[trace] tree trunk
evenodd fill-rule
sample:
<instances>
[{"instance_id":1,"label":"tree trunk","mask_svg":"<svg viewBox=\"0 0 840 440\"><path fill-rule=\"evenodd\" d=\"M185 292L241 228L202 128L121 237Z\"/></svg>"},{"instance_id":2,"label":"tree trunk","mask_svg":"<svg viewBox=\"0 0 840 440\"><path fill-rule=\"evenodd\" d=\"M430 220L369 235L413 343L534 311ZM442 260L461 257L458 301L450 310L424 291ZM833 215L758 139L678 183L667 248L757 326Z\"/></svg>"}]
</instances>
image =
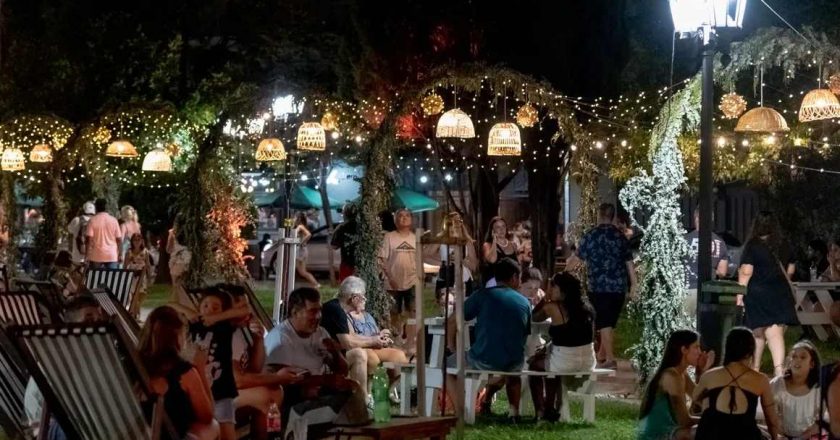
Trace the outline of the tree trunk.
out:
<instances>
[{"instance_id":1,"label":"tree trunk","mask_svg":"<svg viewBox=\"0 0 840 440\"><path fill-rule=\"evenodd\" d=\"M325 151L321 156L320 161L320 186L319 186L324 216L328 234L327 239L329 281L331 286L336 286L336 277L334 271L334 253L330 245L334 229L331 208L329 201L327 185L327 180L330 169L329 157Z\"/></svg>"},{"instance_id":2,"label":"tree trunk","mask_svg":"<svg viewBox=\"0 0 840 440\"><path fill-rule=\"evenodd\" d=\"M474 209L475 240L481 242L485 236L491 219L499 214L499 195L498 174L497 170L491 170L488 168L480 168L471 176L474 178L471 185L472 202Z\"/></svg>"},{"instance_id":3,"label":"tree trunk","mask_svg":"<svg viewBox=\"0 0 840 440\"><path fill-rule=\"evenodd\" d=\"M560 198L558 191L562 176L562 171L551 167L545 167L545 169L528 169L528 197L531 216L531 233L533 260L533 266L540 270L545 278L553 274L555 265L555 239L560 207Z\"/></svg>"}]
</instances>

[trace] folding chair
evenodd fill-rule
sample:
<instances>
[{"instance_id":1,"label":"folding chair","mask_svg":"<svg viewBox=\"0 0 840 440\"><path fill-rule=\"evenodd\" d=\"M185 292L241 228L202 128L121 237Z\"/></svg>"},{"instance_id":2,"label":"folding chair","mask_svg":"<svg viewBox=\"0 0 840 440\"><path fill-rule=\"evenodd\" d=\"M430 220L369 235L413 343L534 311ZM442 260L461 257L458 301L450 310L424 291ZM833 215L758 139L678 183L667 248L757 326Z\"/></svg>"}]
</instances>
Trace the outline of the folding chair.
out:
<instances>
[{"instance_id":1,"label":"folding chair","mask_svg":"<svg viewBox=\"0 0 840 440\"><path fill-rule=\"evenodd\" d=\"M47 304L40 295L34 292L5 292L0 295L0 322L19 325L36 325L45 324L51 322L60 322L58 313Z\"/></svg>"},{"instance_id":2,"label":"folding chair","mask_svg":"<svg viewBox=\"0 0 840 440\"><path fill-rule=\"evenodd\" d=\"M20 354L43 394L51 414L55 416L68 438L84 440L141 439L159 440L162 427L166 427L168 433L177 439L164 412L162 396L154 396L149 387L149 381L138 355L119 328L112 323L70 324L59 326L10 327L4 330ZM146 420L137 391L155 402L150 425Z\"/></svg>"},{"instance_id":3,"label":"folding chair","mask_svg":"<svg viewBox=\"0 0 840 440\"><path fill-rule=\"evenodd\" d=\"M139 287L140 274L140 270L118 269L93 269L87 268L85 275L85 285L90 290L96 289L104 286L110 290L127 311L129 310L135 295Z\"/></svg>"},{"instance_id":4,"label":"folding chair","mask_svg":"<svg viewBox=\"0 0 840 440\"><path fill-rule=\"evenodd\" d=\"M131 343L133 347L137 347L139 343L140 328L136 320L129 315L127 309L124 308L113 294L106 288L90 290L91 295L96 299L100 306L111 319L119 325Z\"/></svg>"},{"instance_id":5,"label":"folding chair","mask_svg":"<svg viewBox=\"0 0 840 440\"><path fill-rule=\"evenodd\" d=\"M30 439L34 438L34 434L28 422L25 410L24 398L28 375L23 367L22 361L9 341L0 334L0 424L7 437L14 439L21 438Z\"/></svg>"}]
</instances>

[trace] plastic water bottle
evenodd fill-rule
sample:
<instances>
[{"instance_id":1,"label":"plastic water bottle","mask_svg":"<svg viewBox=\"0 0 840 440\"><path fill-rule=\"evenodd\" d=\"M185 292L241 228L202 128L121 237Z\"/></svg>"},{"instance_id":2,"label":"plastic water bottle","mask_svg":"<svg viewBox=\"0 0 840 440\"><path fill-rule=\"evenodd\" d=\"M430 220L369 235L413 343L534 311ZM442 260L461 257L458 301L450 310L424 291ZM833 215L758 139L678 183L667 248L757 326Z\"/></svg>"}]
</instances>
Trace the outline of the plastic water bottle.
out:
<instances>
[{"instance_id":1,"label":"plastic water bottle","mask_svg":"<svg viewBox=\"0 0 840 440\"><path fill-rule=\"evenodd\" d=\"M375 422L388 422L391 418L391 410L389 396L389 379L386 371L384 367L380 365L376 370L373 377L372 390L374 405L374 418Z\"/></svg>"},{"instance_id":2,"label":"plastic water bottle","mask_svg":"<svg viewBox=\"0 0 840 440\"><path fill-rule=\"evenodd\" d=\"M280 435L282 427L281 420L281 412L276 403L272 403L268 410L267 415L267 433L272 434Z\"/></svg>"}]
</instances>

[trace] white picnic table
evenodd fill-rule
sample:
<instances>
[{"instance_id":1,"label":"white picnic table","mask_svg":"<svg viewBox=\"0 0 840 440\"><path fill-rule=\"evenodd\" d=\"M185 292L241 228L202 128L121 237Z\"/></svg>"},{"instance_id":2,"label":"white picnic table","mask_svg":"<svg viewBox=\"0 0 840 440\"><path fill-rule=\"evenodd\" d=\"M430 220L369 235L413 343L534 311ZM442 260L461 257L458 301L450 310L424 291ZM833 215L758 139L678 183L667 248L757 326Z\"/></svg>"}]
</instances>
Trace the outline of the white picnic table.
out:
<instances>
[{"instance_id":1,"label":"white picnic table","mask_svg":"<svg viewBox=\"0 0 840 440\"><path fill-rule=\"evenodd\" d=\"M794 289L795 309L801 326L811 328L815 334L820 340L825 341L832 337L840 339L840 327L832 324L830 310L834 301L831 292L840 289L840 282L793 282Z\"/></svg>"}]
</instances>

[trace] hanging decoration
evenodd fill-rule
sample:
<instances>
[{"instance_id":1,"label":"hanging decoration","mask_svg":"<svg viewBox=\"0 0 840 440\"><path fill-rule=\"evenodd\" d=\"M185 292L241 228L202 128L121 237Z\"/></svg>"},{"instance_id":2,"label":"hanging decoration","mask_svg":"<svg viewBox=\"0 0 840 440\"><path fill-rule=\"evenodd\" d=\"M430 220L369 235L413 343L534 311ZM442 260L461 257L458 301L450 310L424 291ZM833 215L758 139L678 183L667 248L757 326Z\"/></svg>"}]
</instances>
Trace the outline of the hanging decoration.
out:
<instances>
[{"instance_id":1,"label":"hanging decoration","mask_svg":"<svg viewBox=\"0 0 840 440\"><path fill-rule=\"evenodd\" d=\"M747 101L739 94L732 92L722 96L719 108L723 113L725 119L735 119L742 115L746 111L747 105Z\"/></svg>"},{"instance_id":2,"label":"hanging decoration","mask_svg":"<svg viewBox=\"0 0 840 440\"><path fill-rule=\"evenodd\" d=\"M488 138L487 156L517 156L521 155L521 140L520 131L516 124L505 122L495 124L491 129Z\"/></svg>"},{"instance_id":3,"label":"hanging decoration","mask_svg":"<svg viewBox=\"0 0 840 440\"><path fill-rule=\"evenodd\" d=\"M421 107L423 110L425 116L428 117L436 115L442 112L444 108L444 102L442 97L435 93L433 93L423 98L421 102Z\"/></svg>"},{"instance_id":4,"label":"hanging decoration","mask_svg":"<svg viewBox=\"0 0 840 440\"><path fill-rule=\"evenodd\" d=\"M169 155L162 147L157 147L146 154L142 164L142 171L159 172L171 172L172 168L172 161Z\"/></svg>"},{"instance_id":5,"label":"hanging decoration","mask_svg":"<svg viewBox=\"0 0 840 440\"><path fill-rule=\"evenodd\" d=\"M840 117L840 103L835 95L828 89L817 88L806 94L802 102L799 112L799 121L805 122L836 118Z\"/></svg>"},{"instance_id":6,"label":"hanging decoration","mask_svg":"<svg viewBox=\"0 0 840 440\"><path fill-rule=\"evenodd\" d=\"M832 93L836 95L840 95L840 73L835 73L829 77L827 84Z\"/></svg>"},{"instance_id":7,"label":"hanging decoration","mask_svg":"<svg viewBox=\"0 0 840 440\"><path fill-rule=\"evenodd\" d=\"M526 128L534 126L538 120L538 110L529 103L526 103L520 107L517 111L516 116L516 122L524 128Z\"/></svg>"},{"instance_id":8,"label":"hanging decoration","mask_svg":"<svg viewBox=\"0 0 840 440\"><path fill-rule=\"evenodd\" d=\"M337 114L327 111L322 117L320 122L324 130L329 131L334 131L338 130L339 124L339 118Z\"/></svg>"},{"instance_id":9,"label":"hanging decoration","mask_svg":"<svg viewBox=\"0 0 840 440\"><path fill-rule=\"evenodd\" d=\"M21 171L25 169L25 159L21 150L17 148L8 148L3 151L2 158L0 161L0 167L4 171Z\"/></svg>"},{"instance_id":10,"label":"hanging decoration","mask_svg":"<svg viewBox=\"0 0 840 440\"><path fill-rule=\"evenodd\" d=\"M109 144L106 150L105 155L109 157L126 158L134 158L140 156L133 144L127 140L120 140L115 140Z\"/></svg>"},{"instance_id":11,"label":"hanging decoration","mask_svg":"<svg viewBox=\"0 0 840 440\"><path fill-rule=\"evenodd\" d=\"M764 68L762 64L760 68L760 107L752 109L741 116L736 124L735 131L740 132L766 133L787 132L789 128L784 117L775 110L768 107L764 107L763 95L764 83Z\"/></svg>"},{"instance_id":12,"label":"hanging decoration","mask_svg":"<svg viewBox=\"0 0 840 440\"><path fill-rule=\"evenodd\" d=\"M49 145L45 144L38 144L33 147L30 153L29 160L34 163L44 163L53 161L52 151Z\"/></svg>"},{"instance_id":13,"label":"hanging decoration","mask_svg":"<svg viewBox=\"0 0 840 440\"><path fill-rule=\"evenodd\" d=\"M436 137L441 138L457 138L466 139L475 137L475 129L472 121L466 113L459 109L455 108L446 112L439 118L436 130Z\"/></svg>"},{"instance_id":14,"label":"hanging decoration","mask_svg":"<svg viewBox=\"0 0 840 440\"><path fill-rule=\"evenodd\" d=\"M108 128L100 126L93 132L92 138L95 143L104 144L110 140L112 135L110 130Z\"/></svg>"},{"instance_id":15,"label":"hanging decoration","mask_svg":"<svg viewBox=\"0 0 840 440\"><path fill-rule=\"evenodd\" d=\"M281 161L287 159L287 154L282 141L276 138L268 138L263 140L259 143L255 155L255 161Z\"/></svg>"},{"instance_id":16,"label":"hanging decoration","mask_svg":"<svg viewBox=\"0 0 840 440\"><path fill-rule=\"evenodd\" d=\"M317 122L306 122L301 125L298 131L297 138L297 147L299 150L314 151L324 151L326 148L326 135L323 126Z\"/></svg>"}]
</instances>

